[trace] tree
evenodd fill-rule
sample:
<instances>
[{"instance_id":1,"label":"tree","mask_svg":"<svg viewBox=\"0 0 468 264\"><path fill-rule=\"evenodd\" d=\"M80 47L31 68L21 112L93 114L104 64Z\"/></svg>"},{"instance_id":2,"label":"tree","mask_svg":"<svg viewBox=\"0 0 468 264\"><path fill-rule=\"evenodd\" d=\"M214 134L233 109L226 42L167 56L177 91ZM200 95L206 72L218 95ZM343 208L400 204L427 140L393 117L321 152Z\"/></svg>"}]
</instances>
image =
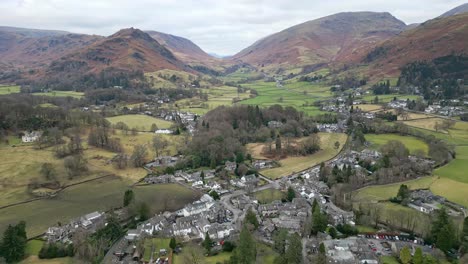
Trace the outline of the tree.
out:
<instances>
[{"instance_id":1,"label":"tree","mask_svg":"<svg viewBox=\"0 0 468 264\"><path fill-rule=\"evenodd\" d=\"M398 192L397 197L399 200L403 200L409 198L410 192L410 191L407 185L403 184L402 185L401 184Z\"/></svg>"},{"instance_id":2,"label":"tree","mask_svg":"<svg viewBox=\"0 0 468 264\"><path fill-rule=\"evenodd\" d=\"M123 206L126 207L129 205L130 205L130 203L134 201L134 194L133 190L129 189L125 191L124 195Z\"/></svg>"},{"instance_id":3,"label":"tree","mask_svg":"<svg viewBox=\"0 0 468 264\"><path fill-rule=\"evenodd\" d=\"M275 146L277 151L281 150L282 146L282 144L280 136L278 135L275 142Z\"/></svg>"},{"instance_id":4,"label":"tree","mask_svg":"<svg viewBox=\"0 0 468 264\"><path fill-rule=\"evenodd\" d=\"M326 214L321 212L321 210L319 206L316 206L313 212L312 213L312 232L313 234L317 234L319 232L323 232L326 230L327 224L328 223L327 216Z\"/></svg>"},{"instance_id":5,"label":"tree","mask_svg":"<svg viewBox=\"0 0 468 264\"><path fill-rule=\"evenodd\" d=\"M70 179L71 178L81 175L82 174L87 171L88 171L87 165L87 161L83 156L82 154L77 154L75 155L66 157L64 160L64 165Z\"/></svg>"},{"instance_id":6,"label":"tree","mask_svg":"<svg viewBox=\"0 0 468 264\"><path fill-rule=\"evenodd\" d=\"M130 159L132 162L134 167L140 167L144 165L146 156L147 154L147 150L145 146L143 145L136 145L130 158Z\"/></svg>"},{"instance_id":7,"label":"tree","mask_svg":"<svg viewBox=\"0 0 468 264\"><path fill-rule=\"evenodd\" d=\"M141 202L138 209L139 219L140 221L144 221L150 218L150 209L147 203Z\"/></svg>"},{"instance_id":8,"label":"tree","mask_svg":"<svg viewBox=\"0 0 468 264\"><path fill-rule=\"evenodd\" d=\"M153 137L152 144L153 149L157 158L158 157L164 152L164 150L168 147L169 143L163 136L158 134Z\"/></svg>"},{"instance_id":9,"label":"tree","mask_svg":"<svg viewBox=\"0 0 468 264\"><path fill-rule=\"evenodd\" d=\"M202 172L201 170L200 177L203 183L205 183L205 174L203 170Z\"/></svg>"},{"instance_id":10,"label":"tree","mask_svg":"<svg viewBox=\"0 0 468 264\"><path fill-rule=\"evenodd\" d=\"M213 246L213 242L208 233L209 232L206 232L205 237L205 239L202 244L205 249L207 255L210 255L211 254L211 250Z\"/></svg>"},{"instance_id":11,"label":"tree","mask_svg":"<svg viewBox=\"0 0 468 264\"><path fill-rule=\"evenodd\" d=\"M334 227L330 227L329 232L330 236L334 239L337 238L337 234L338 236L336 229Z\"/></svg>"},{"instance_id":12,"label":"tree","mask_svg":"<svg viewBox=\"0 0 468 264\"><path fill-rule=\"evenodd\" d=\"M259 223L256 215L252 210L250 207L247 212L245 217L246 223L249 223L253 225L255 229L257 229L259 225Z\"/></svg>"},{"instance_id":13,"label":"tree","mask_svg":"<svg viewBox=\"0 0 468 264\"><path fill-rule=\"evenodd\" d=\"M234 250L234 252L232 260L234 260L234 261L230 263L246 264L251 264L255 263L256 259L256 243L251 233L245 224L242 229L240 234L239 243L238 247Z\"/></svg>"},{"instance_id":14,"label":"tree","mask_svg":"<svg viewBox=\"0 0 468 264\"><path fill-rule=\"evenodd\" d=\"M151 130L150 128L151 132L156 132L154 131L158 130L158 128L156 124L154 122L151 126Z\"/></svg>"},{"instance_id":15,"label":"tree","mask_svg":"<svg viewBox=\"0 0 468 264\"><path fill-rule=\"evenodd\" d=\"M172 237L170 240L169 247L173 250L175 249L177 244L176 245L176 241L175 237Z\"/></svg>"},{"instance_id":16,"label":"tree","mask_svg":"<svg viewBox=\"0 0 468 264\"><path fill-rule=\"evenodd\" d=\"M455 243L456 235L455 228L446 211L443 207L440 211L439 209L436 219L433 223L431 231L432 239L435 243L437 248L445 252L451 249Z\"/></svg>"},{"instance_id":17,"label":"tree","mask_svg":"<svg viewBox=\"0 0 468 264\"><path fill-rule=\"evenodd\" d=\"M215 200L219 200L220 198L219 194L214 190L211 190L209 193L210 196Z\"/></svg>"},{"instance_id":18,"label":"tree","mask_svg":"<svg viewBox=\"0 0 468 264\"><path fill-rule=\"evenodd\" d=\"M27 240L26 232L25 227L26 229L26 224L23 220L14 226L9 225L5 231L4 231L2 243L0 245L0 255L5 258L7 263L18 262L24 257Z\"/></svg>"},{"instance_id":19,"label":"tree","mask_svg":"<svg viewBox=\"0 0 468 264\"><path fill-rule=\"evenodd\" d=\"M411 262L411 253L408 247L405 246L403 249L401 249L399 257L402 264L410 264Z\"/></svg>"},{"instance_id":20,"label":"tree","mask_svg":"<svg viewBox=\"0 0 468 264\"><path fill-rule=\"evenodd\" d=\"M286 251L286 255L287 263L290 264L299 264L303 262L302 249L302 244L300 236L296 233L294 233L294 234L290 236L289 241L288 247Z\"/></svg>"},{"instance_id":21,"label":"tree","mask_svg":"<svg viewBox=\"0 0 468 264\"><path fill-rule=\"evenodd\" d=\"M274 246L273 244L273 249L278 253L281 255L283 255L286 251L286 241L288 237L288 231L285 229L279 229L275 234L273 238Z\"/></svg>"},{"instance_id":22,"label":"tree","mask_svg":"<svg viewBox=\"0 0 468 264\"><path fill-rule=\"evenodd\" d=\"M56 174L55 169L51 163L43 163L41 166L40 172L43 177L47 180L51 181L55 181L56 179Z\"/></svg>"},{"instance_id":23,"label":"tree","mask_svg":"<svg viewBox=\"0 0 468 264\"><path fill-rule=\"evenodd\" d=\"M327 260L326 258L326 254L325 245L322 243L320 243L319 248L319 253L317 259L317 264L326 264Z\"/></svg>"},{"instance_id":24,"label":"tree","mask_svg":"<svg viewBox=\"0 0 468 264\"><path fill-rule=\"evenodd\" d=\"M286 199L290 202L292 202L292 201L296 196L296 194L293 188L292 187L288 187L287 194L287 195Z\"/></svg>"},{"instance_id":25,"label":"tree","mask_svg":"<svg viewBox=\"0 0 468 264\"><path fill-rule=\"evenodd\" d=\"M338 141L337 140L334 144L335 149L339 149L340 147L340 142Z\"/></svg>"},{"instance_id":26,"label":"tree","mask_svg":"<svg viewBox=\"0 0 468 264\"><path fill-rule=\"evenodd\" d=\"M422 251L420 247L417 247L414 254L413 259L413 264L423 264L423 255Z\"/></svg>"}]
</instances>

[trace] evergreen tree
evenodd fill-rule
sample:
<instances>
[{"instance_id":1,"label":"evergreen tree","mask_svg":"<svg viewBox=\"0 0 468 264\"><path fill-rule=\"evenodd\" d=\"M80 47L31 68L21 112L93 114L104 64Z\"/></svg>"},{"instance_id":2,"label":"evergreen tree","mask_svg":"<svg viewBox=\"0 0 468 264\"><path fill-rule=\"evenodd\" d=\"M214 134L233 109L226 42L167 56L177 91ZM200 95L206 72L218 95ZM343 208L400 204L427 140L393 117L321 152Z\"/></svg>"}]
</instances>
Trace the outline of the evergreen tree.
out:
<instances>
[{"instance_id":1,"label":"evergreen tree","mask_svg":"<svg viewBox=\"0 0 468 264\"><path fill-rule=\"evenodd\" d=\"M273 248L275 251L281 255L283 255L286 251L286 243L288 236L288 231L285 229L279 229L275 234L273 238L274 243Z\"/></svg>"},{"instance_id":2,"label":"evergreen tree","mask_svg":"<svg viewBox=\"0 0 468 264\"><path fill-rule=\"evenodd\" d=\"M402 264L410 264L411 262L411 253L408 247L405 246L400 252L400 253L399 257Z\"/></svg>"},{"instance_id":3,"label":"evergreen tree","mask_svg":"<svg viewBox=\"0 0 468 264\"><path fill-rule=\"evenodd\" d=\"M205 175L204 171L201 171L200 176L201 179L204 184L205 184Z\"/></svg>"},{"instance_id":4,"label":"evergreen tree","mask_svg":"<svg viewBox=\"0 0 468 264\"><path fill-rule=\"evenodd\" d=\"M27 240L26 232L25 228L27 224L23 221L15 226L9 225L5 231L4 231L2 243L0 245L0 255L3 256L7 263L16 262L20 261L24 257Z\"/></svg>"},{"instance_id":5,"label":"evergreen tree","mask_svg":"<svg viewBox=\"0 0 468 264\"><path fill-rule=\"evenodd\" d=\"M125 191L124 196L123 206L126 207L133 201L134 201L134 194L133 190L129 189Z\"/></svg>"},{"instance_id":6,"label":"evergreen tree","mask_svg":"<svg viewBox=\"0 0 468 264\"><path fill-rule=\"evenodd\" d=\"M302 244L300 236L296 233L295 233L289 237L289 243L286 251L286 255L287 263L290 264L299 264L303 262L302 249Z\"/></svg>"},{"instance_id":7,"label":"evergreen tree","mask_svg":"<svg viewBox=\"0 0 468 264\"><path fill-rule=\"evenodd\" d=\"M175 237L172 237L170 240L169 246L173 251L176 247L176 241Z\"/></svg>"},{"instance_id":8,"label":"evergreen tree","mask_svg":"<svg viewBox=\"0 0 468 264\"><path fill-rule=\"evenodd\" d=\"M205 249L207 255L210 255L211 254L211 250L213 245L213 242L208 233L207 231L205 235L205 240L203 242L203 246Z\"/></svg>"},{"instance_id":9,"label":"evergreen tree","mask_svg":"<svg viewBox=\"0 0 468 264\"><path fill-rule=\"evenodd\" d=\"M326 264L327 260L326 258L326 254L325 247L323 243L320 243L319 248L319 253L317 259L317 264Z\"/></svg>"},{"instance_id":10,"label":"evergreen tree","mask_svg":"<svg viewBox=\"0 0 468 264\"><path fill-rule=\"evenodd\" d=\"M294 189L291 187L289 187L287 191L287 195L286 199L290 202L292 202L292 201L296 196Z\"/></svg>"},{"instance_id":11,"label":"evergreen tree","mask_svg":"<svg viewBox=\"0 0 468 264\"><path fill-rule=\"evenodd\" d=\"M423 255L422 251L420 247L417 247L414 254L413 259L413 264L423 264Z\"/></svg>"},{"instance_id":12,"label":"evergreen tree","mask_svg":"<svg viewBox=\"0 0 468 264\"><path fill-rule=\"evenodd\" d=\"M249 223L253 225L255 229L257 229L259 225L259 223L256 214L249 208L247 212L245 217L246 223Z\"/></svg>"},{"instance_id":13,"label":"evergreen tree","mask_svg":"<svg viewBox=\"0 0 468 264\"><path fill-rule=\"evenodd\" d=\"M336 229L334 227L330 227L329 231L329 235L334 239L337 238L338 235Z\"/></svg>"},{"instance_id":14,"label":"evergreen tree","mask_svg":"<svg viewBox=\"0 0 468 264\"><path fill-rule=\"evenodd\" d=\"M313 234L317 234L319 232L324 232L326 229L328 221L327 219L327 215L324 213L322 213L319 206L316 206L314 211L312 213L312 232Z\"/></svg>"},{"instance_id":15,"label":"evergreen tree","mask_svg":"<svg viewBox=\"0 0 468 264\"><path fill-rule=\"evenodd\" d=\"M255 263L256 259L256 243L251 233L248 229L246 225L244 225L241 231L240 235L239 244L237 248L235 250L234 256L235 262L233 263L244 264L251 264Z\"/></svg>"},{"instance_id":16,"label":"evergreen tree","mask_svg":"<svg viewBox=\"0 0 468 264\"><path fill-rule=\"evenodd\" d=\"M437 248L441 249L442 251L446 252L452 248L455 243L456 235L455 228L446 211L443 207L442 209L438 211L437 217L433 224L431 232L432 238L435 243Z\"/></svg>"}]
</instances>

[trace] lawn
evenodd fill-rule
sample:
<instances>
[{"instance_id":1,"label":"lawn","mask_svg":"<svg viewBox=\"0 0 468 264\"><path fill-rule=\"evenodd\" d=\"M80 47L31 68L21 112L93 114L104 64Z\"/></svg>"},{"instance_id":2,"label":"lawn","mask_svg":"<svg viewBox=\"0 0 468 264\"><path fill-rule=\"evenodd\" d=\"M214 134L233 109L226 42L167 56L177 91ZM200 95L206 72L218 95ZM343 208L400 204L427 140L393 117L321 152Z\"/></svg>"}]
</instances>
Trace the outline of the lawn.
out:
<instances>
[{"instance_id":1,"label":"lawn","mask_svg":"<svg viewBox=\"0 0 468 264\"><path fill-rule=\"evenodd\" d=\"M44 241L38 240L31 240L29 241L28 241L26 246L25 253L25 254L29 256L31 255L35 255L37 256L42 247L44 243Z\"/></svg>"},{"instance_id":2,"label":"lawn","mask_svg":"<svg viewBox=\"0 0 468 264\"><path fill-rule=\"evenodd\" d=\"M75 264L82 263L82 262L73 258L67 257L63 258L47 259L40 259L36 256L31 256L20 262L20 264Z\"/></svg>"},{"instance_id":3,"label":"lawn","mask_svg":"<svg viewBox=\"0 0 468 264\"><path fill-rule=\"evenodd\" d=\"M319 133L321 143L320 145L321 149L317 152L311 155L305 156L301 156L289 157L285 159L279 160L280 167L270 169L262 170L261 173L267 177L275 179L295 173L317 165L332 158L337 155L345 143L347 138L347 134L335 133ZM340 142L340 148L335 150L334 146L334 142Z\"/></svg>"},{"instance_id":4,"label":"lawn","mask_svg":"<svg viewBox=\"0 0 468 264\"><path fill-rule=\"evenodd\" d=\"M436 131L435 128L436 123L441 123L445 120L444 119L436 117L432 118L427 118L410 120L406 121L401 121L405 124L409 126L425 129L429 130Z\"/></svg>"},{"instance_id":5,"label":"lawn","mask_svg":"<svg viewBox=\"0 0 468 264\"><path fill-rule=\"evenodd\" d=\"M393 94L379 95L375 95L371 94L373 95L366 95L362 97L362 100L369 102L373 101L376 96L378 97L379 101L379 103L387 103L392 101L395 97L400 100L407 100L405 99L415 100L419 98L420 98L420 96L414 95L409 95Z\"/></svg>"},{"instance_id":6,"label":"lawn","mask_svg":"<svg viewBox=\"0 0 468 264\"><path fill-rule=\"evenodd\" d=\"M381 263L384 264L398 264L400 263L396 257L390 256L382 256L380 259Z\"/></svg>"},{"instance_id":7,"label":"lawn","mask_svg":"<svg viewBox=\"0 0 468 264\"><path fill-rule=\"evenodd\" d=\"M468 146L457 146L455 150L456 152L456 159L452 161L448 164L435 170L434 174L441 177L447 178L464 183L468 183L468 176L467 172L468 166Z\"/></svg>"},{"instance_id":8,"label":"lawn","mask_svg":"<svg viewBox=\"0 0 468 264\"><path fill-rule=\"evenodd\" d=\"M166 129L172 127L173 123L162 119L156 118L146 115L122 115L118 116L105 118L114 125L119 122L124 122L130 129L135 128L139 131L150 131L152 124L156 124L159 129Z\"/></svg>"},{"instance_id":9,"label":"lawn","mask_svg":"<svg viewBox=\"0 0 468 264\"><path fill-rule=\"evenodd\" d=\"M72 97L78 99L79 99L85 96L83 92L67 91L50 91L52 92L43 93L45 92L37 93L33 93L33 95L41 96L60 97Z\"/></svg>"},{"instance_id":10,"label":"lawn","mask_svg":"<svg viewBox=\"0 0 468 264\"><path fill-rule=\"evenodd\" d=\"M17 85L12 86L8 86L0 85L0 95L5 95L15 93L20 93L20 86L15 86Z\"/></svg>"},{"instance_id":11,"label":"lawn","mask_svg":"<svg viewBox=\"0 0 468 264\"><path fill-rule=\"evenodd\" d=\"M412 153L418 150L422 150L427 156L428 150L428 145L423 141L415 137L409 136L403 136L396 134L366 134L365 137L368 142L371 142L371 148L378 150L381 146L392 140L399 141L404 144L407 149Z\"/></svg>"},{"instance_id":12,"label":"lawn","mask_svg":"<svg viewBox=\"0 0 468 264\"><path fill-rule=\"evenodd\" d=\"M156 259L159 255L159 250L162 249L166 249L169 254L170 250L169 244L170 242L170 238L154 238L150 239L146 239L144 242L144 249L145 247L144 253L143 260L147 262L150 260L152 252L153 253L153 258ZM154 251L150 250L154 247Z\"/></svg>"},{"instance_id":13,"label":"lawn","mask_svg":"<svg viewBox=\"0 0 468 264\"><path fill-rule=\"evenodd\" d=\"M254 193L255 199L256 199L260 202L258 203L265 204L273 202L271 201L279 200L281 201L284 197L285 199L285 193L275 189L268 189L264 190Z\"/></svg>"},{"instance_id":14,"label":"lawn","mask_svg":"<svg viewBox=\"0 0 468 264\"><path fill-rule=\"evenodd\" d=\"M131 182L125 181L117 177L108 177L103 179L71 187L60 193L54 198L36 201L3 209L0 209L0 232L4 231L8 224L14 224L21 220L25 220L27 224L27 228L28 238L43 233L49 226L54 225L59 221L64 223L76 217L98 210L107 210L121 206L124 192L131 187ZM166 184L164 185L153 185L133 187L135 194L135 198L137 202L146 202L150 207L152 213L169 210L174 211L195 200L199 195L191 190L177 184Z\"/></svg>"}]
</instances>

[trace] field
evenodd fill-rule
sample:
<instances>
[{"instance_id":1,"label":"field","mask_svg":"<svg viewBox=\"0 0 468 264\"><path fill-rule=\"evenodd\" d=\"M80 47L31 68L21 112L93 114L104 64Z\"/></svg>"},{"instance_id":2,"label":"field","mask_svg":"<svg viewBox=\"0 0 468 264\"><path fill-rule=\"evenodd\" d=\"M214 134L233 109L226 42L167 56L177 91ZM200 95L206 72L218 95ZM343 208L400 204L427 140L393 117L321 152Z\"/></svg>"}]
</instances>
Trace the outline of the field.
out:
<instances>
[{"instance_id":1,"label":"field","mask_svg":"<svg viewBox=\"0 0 468 264\"><path fill-rule=\"evenodd\" d=\"M0 233L9 224L13 224L21 220L25 220L27 224L27 229L28 237L38 235L45 231L49 226L54 225L59 221L64 223L76 217L98 210L107 210L121 206L124 192L131 187L131 183L120 178L116 177L108 177L95 181L78 185L68 188L60 193L54 198L36 201L2 209L0 209ZM194 200L198 195L189 189L177 184L168 184L166 185L154 185L133 187L137 202L145 202L150 206L152 213L168 210L175 210Z\"/></svg>"},{"instance_id":2,"label":"field","mask_svg":"<svg viewBox=\"0 0 468 264\"><path fill-rule=\"evenodd\" d=\"M79 99L85 96L83 92L67 91L50 91L52 92L44 93L33 93L33 95L42 96L61 97L71 97Z\"/></svg>"},{"instance_id":3,"label":"field","mask_svg":"<svg viewBox=\"0 0 468 264\"><path fill-rule=\"evenodd\" d=\"M468 184L468 175L466 170L468 161L468 146L457 146L455 150L456 152L456 159L452 161L448 164L434 171L434 174L441 177L451 179L460 182Z\"/></svg>"},{"instance_id":4,"label":"field","mask_svg":"<svg viewBox=\"0 0 468 264\"><path fill-rule=\"evenodd\" d=\"M440 123L445 120L441 118L433 117L435 118L414 119L416 120L403 121L403 123L409 126L425 129L435 131L435 127L436 123Z\"/></svg>"},{"instance_id":5,"label":"field","mask_svg":"<svg viewBox=\"0 0 468 264\"><path fill-rule=\"evenodd\" d=\"M222 86L220 87L213 87L209 89L202 89L202 91L208 95L208 101L204 101L198 98L184 99L180 100L176 102L177 106L180 110L202 115L215 108L223 105L228 106L233 105L233 99L238 99L242 100L250 97L250 91L245 91L241 93L238 93L237 88L229 86Z\"/></svg>"},{"instance_id":6,"label":"field","mask_svg":"<svg viewBox=\"0 0 468 264\"><path fill-rule=\"evenodd\" d=\"M419 98L420 98L420 96L414 95L409 95L391 94L387 94L385 95L366 95L362 97L362 100L369 102L373 101L375 98L377 96L379 100L379 103L387 103L392 101L395 97L398 99L407 100L405 99L415 100Z\"/></svg>"},{"instance_id":7,"label":"field","mask_svg":"<svg viewBox=\"0 0 468 264\"><path fill-rule=\"evenodd\" d=\"M255 199L257 199L260 204L265 204L273 202L271 201L279 200L281 201L284 197L285 199L285 193L275 189L267 189L265 190L264 190L254 193Z\"/></svg>"},{"instance_id":8,"label":"field","mask_svg":"<svg viewBox=\"0 0 468 264\"><path fill-rule=\"evenodd\" d=\"M400 263L396 257L390 256L382 256L380 259L381 263L384 264L398 264Z\"/></svg>"},{"instance_id":9,"label":"field","mask_svg":"<svg viewBox=\"0 0 468 264\"><path fill-rule=\"evenodd\" d=\"M332 158L339 153L342 147L345 143L347 138L346 134L330 133L319 133L320 138L321 142L321 150L311 155L303 156L289 157L285 159L279 160L281 167L274 168L270 169L262 170L261 173L267 177L274 179L289 175L293 173L298 172L317 165ZM333 143L337 141L340 142L340 149L335 149Z\"/></svg>"},{"instance_id":10,"label":"field","mask_svg":"<svg viewBox=\"0 0 468 264\"><path fill-rule=\"evenodd\" d=\"M159 129L165 129L170 128L173 123L162 119L156 118L146 115L122 115L106 118L106 119L114 125L119 122L124 122L130 129L135 128L139 131L150 131L152 124L156 124Z\"/></svg>"},{"instance_id":11,"label":"field","mask_svg":"<svg viewBox=\"0 0 468 264\"><path fill-rule=\"evenodd\" d=\"M381 105L371 104L360 104L358 105L354 105L354 109L358 109L358 108L365 112L369 112L376 111L382 109L382 107Z\"/></svg>"},{"instance_id":12,"label":"field","mask_svg":"<svg viewBox=\"0 0 468 264\"><path fill-rule=\"evenodd\" d=\"M332 94L327 86L323 86L306 82L291 82L287 83L282 87L277 87L275 82L270 82L259 81L247 84L243 86L254 89L258 92L258 96L241 102L243 104L254 105L258 105L262 107L266 107L277 104L284 106L291 106L310 115L316 115L322 113L319 108L313 105L314 102L321 99L332 97Z\"/></svg>"},{"instance_id":13,"label":"field","mask_svg":"<svg viewBox=\"0 0 468 264\"><path fill-rule=\"evenodd\" d=\"M15 93L20 93L20 86L7 86L1 85L0 88L0 95L3 95Z\"/></svg>"},{"instance_id":14,"label":"field","mask_svg":"<svg viewBox=\"0 0 468 264\"><path fill-rule=\"evenodd\" d=\"M407 149L412 153L418 150L422 150L427 156L428 150L428 145L423 141L415 137L409 136L403 136L395 134L366 134L365 136L366 140L372 143L371 148L378 150L381 146L392 140L399 141L404 144Z\"/></svg>"}]
</instances>

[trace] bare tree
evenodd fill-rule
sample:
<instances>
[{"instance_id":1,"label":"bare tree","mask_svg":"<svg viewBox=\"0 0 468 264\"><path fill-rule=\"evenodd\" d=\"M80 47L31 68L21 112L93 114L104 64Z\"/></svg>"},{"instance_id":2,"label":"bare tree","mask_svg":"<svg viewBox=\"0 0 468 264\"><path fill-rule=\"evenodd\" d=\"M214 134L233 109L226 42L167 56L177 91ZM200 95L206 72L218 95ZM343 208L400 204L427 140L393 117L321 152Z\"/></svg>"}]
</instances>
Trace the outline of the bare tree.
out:
<instances>
[{"instance_id":1,"label":"bare tree","mask_svg":"<svg viewBox=\"0 0 468 264\"><path fill-rule=\"evenodd\" d=\"M162 135L155 135L153 138L152 142L152 146L155 153L156 157L159 157L164 151L167 147L168 147L169 143Z\"/></svg>"},{"instance_id":2,"label":"bare tree","mask_svg":"<svg viewBox=\"0 0 468 264\"><path fill-rule=\"evenodd\" d=\"M134 167L140 167L144 165L147 153L147 148L143 145L136 145L134 148L134 150L130 158L130 159L132 162Z\"/></svg>"}]
</instances>

